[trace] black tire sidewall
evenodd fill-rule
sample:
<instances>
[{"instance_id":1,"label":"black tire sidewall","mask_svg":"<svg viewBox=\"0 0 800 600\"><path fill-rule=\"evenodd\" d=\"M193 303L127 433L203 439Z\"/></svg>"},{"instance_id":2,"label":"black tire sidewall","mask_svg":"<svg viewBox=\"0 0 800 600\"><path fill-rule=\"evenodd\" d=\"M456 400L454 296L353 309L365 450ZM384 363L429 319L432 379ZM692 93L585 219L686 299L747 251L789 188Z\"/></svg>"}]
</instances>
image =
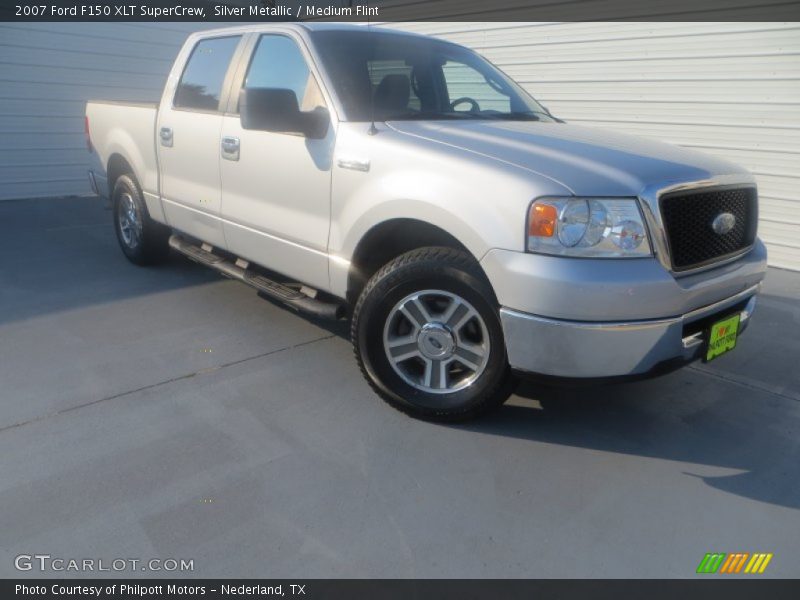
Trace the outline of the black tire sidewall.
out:
<instances>
[{"instance_id":1,"label":"black tire sidewall","mask_svg":"<svg viewBox=\"0 0 800 600\"><path fill-rule=\"evenodd\" d=\"M402 265L385 273L375 285L366 290L357 313L358 322L355 328L357 348L367 375L385 398L402 410L425 417L451 417L480 411L485 403L493 401L496 391L509 376L502 327L491 287L472 269L466 269L451 263L430 261ZM425 289L441 290L455 294L467 301L478 311L487 328L491 347L488 364L476 381L462 390L446 394L432 394L409 385L397 374L386 356L383 344L383 332L386 320L393 307L406 296Z\"/></svg>"},{"instance_id":2,"label":"black tire sidewall","mask_svg":"<svg viewBox=\"0 0 800 600\"><path fill-rule=\"evenodd\" d=\"M168 230L150 218L147 208L138 185L132 175L127 174L119 177L115 183L112 198L112 208L115 231L120 248L128 259L132 262L139 265L151 264L163 259L168 254ZM120 198L125 192L130 195L139 213L142 223L142 230L139 244L134 248L129 247L124 241L121 231L119 220Z\"/></svg>"}]
</instances>

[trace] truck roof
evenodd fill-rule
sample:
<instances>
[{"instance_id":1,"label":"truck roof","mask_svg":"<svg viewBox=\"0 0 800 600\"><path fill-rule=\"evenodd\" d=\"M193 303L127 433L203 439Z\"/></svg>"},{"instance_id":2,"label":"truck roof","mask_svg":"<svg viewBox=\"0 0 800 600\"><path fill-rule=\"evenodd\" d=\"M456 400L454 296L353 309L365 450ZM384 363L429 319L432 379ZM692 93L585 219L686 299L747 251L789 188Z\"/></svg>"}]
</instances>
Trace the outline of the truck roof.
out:
<instances>
[{"instance_id":1,"label":"truck roof","mask_svg":"<svg viewBox=\"0 0 800 600\"><path fill-rule=\"evenodd\" d=\"M213 37L222 34L259 32L266 32L272 30L294 30L302 34L312 33L318 31L364 32L367 26L366 22L357 24L334 22L273 22L271 23L250 23L242 25L204 30L193 33L189 38L196 38ZM398 35L404 35L412 37L429 37L417 33L399 30L381 26L371 26L370 31L374 34L388 33Z\"/></svg>"}]
</instances>

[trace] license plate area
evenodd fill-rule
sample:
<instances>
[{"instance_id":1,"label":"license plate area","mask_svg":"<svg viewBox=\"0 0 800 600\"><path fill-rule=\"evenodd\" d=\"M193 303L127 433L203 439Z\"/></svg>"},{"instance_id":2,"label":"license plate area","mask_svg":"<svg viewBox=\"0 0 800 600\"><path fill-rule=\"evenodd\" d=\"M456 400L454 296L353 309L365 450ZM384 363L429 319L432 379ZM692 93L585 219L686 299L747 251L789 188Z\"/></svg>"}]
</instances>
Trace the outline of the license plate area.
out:
<instances>
[{"instance_id":1,"label":"license plate area","mask_svg":"<svg viewBox=\"0 0 800 600\"><path fill-rule=\"evenodd\" d=\"M705 352L703 358L704 362L708 362L733 350L736 346L738 336L740 320L740 313L728 314L728 315L712 323L706 334L706 339Z\"/></svg>"}]
</instances>

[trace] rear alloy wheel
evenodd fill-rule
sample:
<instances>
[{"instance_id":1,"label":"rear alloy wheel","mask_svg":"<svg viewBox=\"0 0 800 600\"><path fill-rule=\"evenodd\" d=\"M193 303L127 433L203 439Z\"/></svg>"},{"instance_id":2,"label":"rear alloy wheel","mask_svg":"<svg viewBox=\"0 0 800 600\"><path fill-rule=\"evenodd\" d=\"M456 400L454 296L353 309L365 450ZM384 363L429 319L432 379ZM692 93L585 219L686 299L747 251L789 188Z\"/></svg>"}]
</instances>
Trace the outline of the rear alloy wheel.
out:
<instances>
[{"instance_id":1,"label":"rear alloy wheel","mask_svg":"<svg viewBox=\"0 0 800 600\"><path fill-rule=\"evenodd\" d=\"M126 174L119 177L114 186L112 201L115 229L120 247L127 258L136 265L147 265L156 264L163 261L167 258L169 251L168 239L170 234L169 228L151 219L148 212L137 183L132 174Z\"/></svg>"},{"instance_id":2,"label":"rear alloy wheel","mask_svg":"<svg viewBox=\"0 0 800 600\"><path fill-rule=\"evenodd\" d=\"M393 260L372 277L361 294L354 310L351 332L356 357L364 375L375 391L392 406L418 418L443 421L463 420L477 416L502 404L512 392L514 382L507 363L503 334L494 294L477 262L467 253L449 248L430 247L411 251Z\"/></svg>"},{"instance_id":3,"label":"rear alloy wheel","mask_svg":"<svg viewBox=\"0 0 800 600\"><path fill-rule=\"evenodd\" d=\"M129 249L133 251L137 250L141 242L142 234L142 217L136 206L130 193L125 192L120 196L119 201L120 205L117 216L121 237L121 242Z\"/></svg>"}]
</instances>

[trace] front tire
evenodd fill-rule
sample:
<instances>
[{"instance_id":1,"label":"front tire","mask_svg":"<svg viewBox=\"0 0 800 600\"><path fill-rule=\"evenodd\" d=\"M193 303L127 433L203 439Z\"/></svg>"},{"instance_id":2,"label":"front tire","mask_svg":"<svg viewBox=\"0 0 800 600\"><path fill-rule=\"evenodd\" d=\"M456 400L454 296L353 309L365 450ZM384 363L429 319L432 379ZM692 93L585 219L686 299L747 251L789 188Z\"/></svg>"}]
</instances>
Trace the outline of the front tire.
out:
<instances>
[{"instance_id":1,"label":"front tire","mask_svg":"<svg viewBox=\"0 0 800 600\"><path fill-rule=\"evenodd\" d=\"M417 418L442 421L455 421L473 418L501 405L513 391L513 379L507 362L503 333L493 292L478 264L469 254L450 248L430 247L408 252L388 263L371 278L361 294L354 310L351 333L356 357L363 374L376 392L392 406Z\"/></svg>"},{"instance_id":2,"label":"front tire","mask_svg":"<svg viewBox=\"0 0 800 600\"><path fill-rule=\"evenodd\" d=\"M169 228L151 219L139 188L132 174L124 174L116 180L112 196L112 202L115 231L122 251L131 262L138 265L151 265L163 262L169 254Z\"/></svg>"}]
</instances>

